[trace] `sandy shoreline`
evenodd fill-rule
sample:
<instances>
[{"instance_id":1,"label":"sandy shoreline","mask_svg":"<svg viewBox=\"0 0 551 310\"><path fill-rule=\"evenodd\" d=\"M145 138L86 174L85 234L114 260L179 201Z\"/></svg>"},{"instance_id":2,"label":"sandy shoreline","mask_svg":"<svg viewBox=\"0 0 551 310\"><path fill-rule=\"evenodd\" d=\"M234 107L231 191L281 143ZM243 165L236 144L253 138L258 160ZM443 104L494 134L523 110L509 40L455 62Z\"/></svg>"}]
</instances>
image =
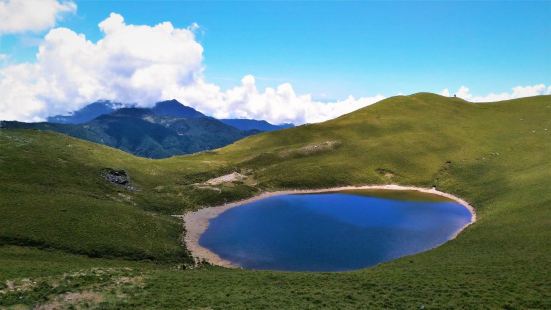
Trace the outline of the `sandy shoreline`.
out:
<instances>
[{"instance_id":1,"label":"sandy shoreline","mask_svg":"<svg viewBox=\"0 0 551 310\"><path fill-rule=\"evenodd\" d=\"M208 249L203 247L199 243L199 238L205 232L208 227L210 220L227 210L245 204L269 197L280 195L332 192L350 190L365 190L369 189L376 190L400 190L417 191L425 193L433 194L448 198L464 206L472 215L471 222L456 232L451 239L453 239L464 229L476 221L476 213L474 208L464 200L453 195L433 189L424 188L412 186L403 186L391 184L392 185L380 185L348 186L322 189L292 190L268 192L243 200L214 207L205 208L192 212L188 212L183 215L184 226L187 231L183 239L187 248L191 253L196 262L205 261L211 264L231 268L240 268L239 266L229 261L223 259Z\"/></svg>"}]
</instances>

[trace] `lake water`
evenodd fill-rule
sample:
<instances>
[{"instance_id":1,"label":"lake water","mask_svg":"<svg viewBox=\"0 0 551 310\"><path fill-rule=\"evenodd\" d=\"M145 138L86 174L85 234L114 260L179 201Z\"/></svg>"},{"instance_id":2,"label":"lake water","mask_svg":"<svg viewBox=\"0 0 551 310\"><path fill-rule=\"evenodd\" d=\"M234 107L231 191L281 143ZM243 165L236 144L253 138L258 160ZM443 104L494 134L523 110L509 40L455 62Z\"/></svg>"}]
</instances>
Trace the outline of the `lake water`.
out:
<instances>
[{"instance_id":1,"label":"lake water","mask_svg":"<svg viewBox=\"0 0 551 310\"><path fill-rule=\"evenodd\" d=\"M247 269L261 269L295 271L342 271L364 268L404 256L428 250L442 244L453 237L457 232L471 221L471 213L464 207L456 202L425 195L401 193L394 195L386 190L383 196L372 192L355 191L309 194L298 194L274 196L246 204L228 210L211 220L208 228L199 239L199 244L227 260Z\"/></svg>"}]
</instances>

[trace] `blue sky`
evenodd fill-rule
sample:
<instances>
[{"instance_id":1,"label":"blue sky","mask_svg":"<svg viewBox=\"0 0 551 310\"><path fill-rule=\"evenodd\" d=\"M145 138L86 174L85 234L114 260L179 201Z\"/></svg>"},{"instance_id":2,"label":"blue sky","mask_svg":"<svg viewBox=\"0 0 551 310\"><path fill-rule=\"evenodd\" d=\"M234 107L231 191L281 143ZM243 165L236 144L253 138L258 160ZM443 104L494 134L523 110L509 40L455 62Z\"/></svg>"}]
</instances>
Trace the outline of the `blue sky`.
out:
<instances>
[{"instance_id":1,"label":"blue sky","mask_svg":"<svg viewBox=\"0 0 551 310\"><path fill-rule=\"evenodd\" d=\"M112 12L121 13L128 24L156 24L163 21L170 21L177 27L186 27L195 21L201 26L197 39L203 45L207 79L225 88L236 85L245 74L254 74L259 88L289 81L298 93L311 93L315 98L331 100L345 97L349 95L360 96L428 91L437 92L444 88L456 89L463 85L468 85L472 93L506 92L513 86L551 82L551 2L361 2L228 2L151 1L77 1L77 14L65 16L58 24L84 34L93 41L102 37L97 25ZM1 37L0 53L9 54L16 61L32 61L41 34L18 34Z\"/></svg>"},{"instance_id":2,"label":"blue sky","mask_svg":"<svg viewBox=\"0 0 551 310\"><path fill-rule=\"evenodd\" d=\"M551 1L528 2L502 1L406 1L402 2L334 1L243 1L145 1L0 0L0 119L40 121L50 115L68 113L96 100L105 99L142 106L150 106L159 100L176 99L210 116L264 119L275 123L288 122L300 123L324 121L395 95L428 91L449 96L454 95L475 102L496 101L551 93Z\"/></svg>"}]
</instances>

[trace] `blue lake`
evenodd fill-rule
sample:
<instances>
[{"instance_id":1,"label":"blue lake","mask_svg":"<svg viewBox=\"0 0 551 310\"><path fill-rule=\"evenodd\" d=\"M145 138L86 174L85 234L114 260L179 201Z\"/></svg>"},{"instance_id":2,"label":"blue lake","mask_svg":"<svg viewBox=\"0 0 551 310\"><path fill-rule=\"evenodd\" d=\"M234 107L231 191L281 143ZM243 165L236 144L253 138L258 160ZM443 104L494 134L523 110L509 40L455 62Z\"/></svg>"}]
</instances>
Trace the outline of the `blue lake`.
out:
<instances>
[{"instance_id":1,"label":"blue lake","mask_svg":"<svg viewBox=\"0 0 551 310\"><path fill-rule=\"evenodd\" d=\"M464 207L456 202L430 197L410 199L402 193L396 198L388 194L382 197L364 191L309 194L298 194L274 196L246 204L226 211L211 220L209 226L199 239L199 244L227 260L247 269L260 269L294 271L343 271L364 268L404 256L428 250L442 244L453 237L457 232L471 221L471 213Z\"/></svg>"}]
</instances>

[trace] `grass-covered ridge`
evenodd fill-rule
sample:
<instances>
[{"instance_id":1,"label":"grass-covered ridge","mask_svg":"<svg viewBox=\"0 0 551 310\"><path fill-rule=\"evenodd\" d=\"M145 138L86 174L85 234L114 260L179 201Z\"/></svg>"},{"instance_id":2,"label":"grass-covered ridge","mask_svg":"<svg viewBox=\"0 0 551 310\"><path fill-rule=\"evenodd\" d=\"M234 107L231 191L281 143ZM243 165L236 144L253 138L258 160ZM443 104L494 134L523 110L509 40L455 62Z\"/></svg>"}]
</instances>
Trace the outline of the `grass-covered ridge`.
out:
<instances>
[{"instance_id":1,"label":"grass-covered ridge","mask_svg":"<svg viewBox=\"0 0 551 310\"><path fill-rule=\"evenodd\" d=\"M80 265L84 269L107 266L106 261L131 266L128 277L141 277L144 287L128 286L124 298L114 299L107 292L102 302L110 306L162 307L340 307L478 307L549 308L551 263L549 242L551 217L551 96L541 96L494 103L471 103L458 99L425 93L391 98L331 121L253 136L221 149L196 155L160 160L138 158L116 150L51 133L17 130L0 130L0 239L2 243L56 249L55 255L47 251L22 248L16 251L33 251L19 262L14 261L14 247L0 247L0 266L10 260L9 277L0 277L0 281L26 277L51 277L62 271L63 261L67 261L67 273ZM461 196L476 208L478 220L456 239L437 249L361 271L338 274L285 273L226 270L215 268L175 271L176 266L189 260L180 245L181 225L173 214L250 196L259 191L289 188L308 188L393 183L432 187ZM125 169L137 191L132 191L106 182L100 174L103 168ZM197 185L209 179L238 170L249 178L247 182L207 186ZM96 289L86 283L70 290L97 290L102 294L115 288L107 281ZM117 259L152 259L163 265L144 267ZM29 271L34 261L51 261L55 267ZM115 278L121 276L119 269L109 265ZM104 257L97 260L73 254ZM42 302L38 297L23 300Z\"/></svg>"}]
</instances>

